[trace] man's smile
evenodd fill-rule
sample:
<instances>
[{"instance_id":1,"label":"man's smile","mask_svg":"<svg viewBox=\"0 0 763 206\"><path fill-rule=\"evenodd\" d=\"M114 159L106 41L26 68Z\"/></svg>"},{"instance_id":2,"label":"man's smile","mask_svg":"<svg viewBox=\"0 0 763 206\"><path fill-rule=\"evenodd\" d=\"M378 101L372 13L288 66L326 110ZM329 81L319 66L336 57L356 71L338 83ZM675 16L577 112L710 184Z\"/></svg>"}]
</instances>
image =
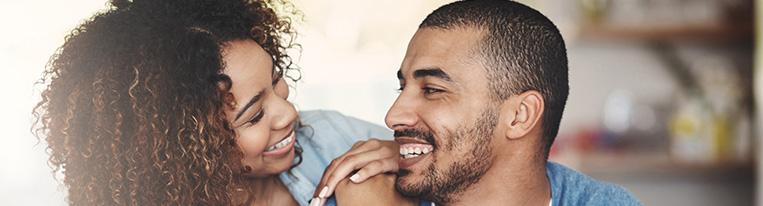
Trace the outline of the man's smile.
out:
<instances>
[{"instance_id":1,"label":"man's smile","mask_svg":"<svg viewBox=\"0 0 763 206\"><path fill-rule=\"evenodd\" d=\"M435 148L432 144L428 142L418 138L404 137L398 137L394 139L400 146L400 157L399 166L402 170L410 167L418 163L422 160L434 153Z\"/></svg>"}]
</instances>

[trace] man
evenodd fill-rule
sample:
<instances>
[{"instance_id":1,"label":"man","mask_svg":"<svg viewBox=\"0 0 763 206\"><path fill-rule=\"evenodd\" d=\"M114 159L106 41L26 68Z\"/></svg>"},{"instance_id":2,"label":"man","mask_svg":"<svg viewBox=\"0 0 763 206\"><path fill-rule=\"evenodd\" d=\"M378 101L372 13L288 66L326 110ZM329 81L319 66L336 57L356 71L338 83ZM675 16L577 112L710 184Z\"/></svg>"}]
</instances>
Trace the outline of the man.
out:
<instances>
[{"instance_id":1,"label":"man","mask_svg":"<svg viewBox=\"0 0 763 206\"><path fill-rule=\"evenodd\" d=\"M395 187L402 195L445 205L641 205L626 190L614 185L600 182L558 164L547 161L549 150L557 134L568 93L568 75L566 49L563 39L555 25L538 11L516 2L500 0L465 0L442 6L426 17L410 42L405 58L397 75L400 82L401 93L387 114L386 125L395 131L395 139L400 149L398 167L388 167L377 171L398 171ZM344 183L337 187L336 196L339 204L351 205L355 202L368 202L389 204L402 198L382 199L378 197L395 197L386 192L384 181L368 181L360 184ZM374 159L372 154L365 154L354 149L352 159ZM354 165L340 158L337 165L359 168L356 160ZM360 194L356 191L382 191L375 194ZM369 177L370 172L362 172L363 180ZM355 175L353 182L360 182Z\"/></svg>"}]
</instances>

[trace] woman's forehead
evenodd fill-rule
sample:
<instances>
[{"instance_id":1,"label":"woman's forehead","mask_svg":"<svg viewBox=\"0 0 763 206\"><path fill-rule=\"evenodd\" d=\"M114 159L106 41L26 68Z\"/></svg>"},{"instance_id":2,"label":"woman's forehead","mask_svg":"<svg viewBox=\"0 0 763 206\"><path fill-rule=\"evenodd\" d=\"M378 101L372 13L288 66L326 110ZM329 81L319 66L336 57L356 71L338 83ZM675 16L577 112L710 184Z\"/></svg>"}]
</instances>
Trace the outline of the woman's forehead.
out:
<instances>
[{"instance_id":1,"label":"woman's forehead","mask_svg":"<svg viewBox=\"0 0 763 206\"><path fill-rule=\"evenodd\" d=\"M225 68L223 72L231 78L232 86L231 91L237 96L246 96L253 95L257 90L261 90L265 87L271 85L272 81L273 64L270 55L255 42L252 40L242 40L240 41L233 41L226 44L223 53L223 58L225 62Z\"/></svg>"}]
</instances>

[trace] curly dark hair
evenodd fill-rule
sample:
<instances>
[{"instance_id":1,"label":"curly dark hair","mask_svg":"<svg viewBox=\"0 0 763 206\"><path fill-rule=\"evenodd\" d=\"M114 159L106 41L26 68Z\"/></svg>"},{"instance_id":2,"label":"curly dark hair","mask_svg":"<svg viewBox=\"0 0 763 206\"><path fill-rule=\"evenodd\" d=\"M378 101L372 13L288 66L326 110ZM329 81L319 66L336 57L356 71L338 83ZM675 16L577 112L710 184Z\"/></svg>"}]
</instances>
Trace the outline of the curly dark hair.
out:
<instances>
[{"instance_id":1,"label":"curly dark hair","mask_svg":"<svg viewBox=\"0 0 763 206\"><path fill-rule=\"evenodd\" d=\"M236 136L224 114L230 100L230 79L222 73L224 67L221 52L226 42L253 39L273 57L275 78L287 77L292 80L297 79L284 74L290 70L297 71L286 51L298 45L292 43L295 36L291 24L291 17L278 15L275 11L292 6L280 0L113 0L105 11L99 12L72 31L48 63L40 83L46 86L41 95L42 99L32 111L36 121L33 131L38 138L47 140L50 163L55 173L63 173L63 184L68 188L68 204L73 205L230 205L244 203L233 195L247 190L240 160L243 154L236 145ZM250 194L246 201L253 201Z\"/></svg>"}]
</instances>

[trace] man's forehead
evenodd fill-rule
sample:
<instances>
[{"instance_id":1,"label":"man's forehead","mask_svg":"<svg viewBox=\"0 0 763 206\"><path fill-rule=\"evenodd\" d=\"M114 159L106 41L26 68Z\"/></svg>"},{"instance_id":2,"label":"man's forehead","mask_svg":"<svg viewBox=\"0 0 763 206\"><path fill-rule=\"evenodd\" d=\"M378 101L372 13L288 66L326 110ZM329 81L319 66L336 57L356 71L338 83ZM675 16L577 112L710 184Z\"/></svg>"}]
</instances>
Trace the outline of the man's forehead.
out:
<instances>
[{"instance_id":1,"label":"man's forehead","mask_svg":"<svg viewBox=\"0 0 763 206\"><path fill-rule=\"evenodd\" d=\"M479 30L458 27L451 29L429 28L420 28L414 35L409 46L409 51L419 55L434 56L448 56L460 54L469 54L461 51L470 50L477 46L483 33Z\"/></svg>"},{"instance_id":2,"label":"man's forehead","mask_svg":"<svg viewBox=\"0 0 763 206\"><path fill-rule=\"evenodd\" d=\"M460 73L464 67L471 67L476 61L475 56L476 46L478 45L481 35L480 31L459 28L455 29L423 28L417 31L410 43L403 63L400 71L403 76L407 76L411 75L418 70L436 68L448 74L455 73Z\"/></svg>"}]
</instances>

